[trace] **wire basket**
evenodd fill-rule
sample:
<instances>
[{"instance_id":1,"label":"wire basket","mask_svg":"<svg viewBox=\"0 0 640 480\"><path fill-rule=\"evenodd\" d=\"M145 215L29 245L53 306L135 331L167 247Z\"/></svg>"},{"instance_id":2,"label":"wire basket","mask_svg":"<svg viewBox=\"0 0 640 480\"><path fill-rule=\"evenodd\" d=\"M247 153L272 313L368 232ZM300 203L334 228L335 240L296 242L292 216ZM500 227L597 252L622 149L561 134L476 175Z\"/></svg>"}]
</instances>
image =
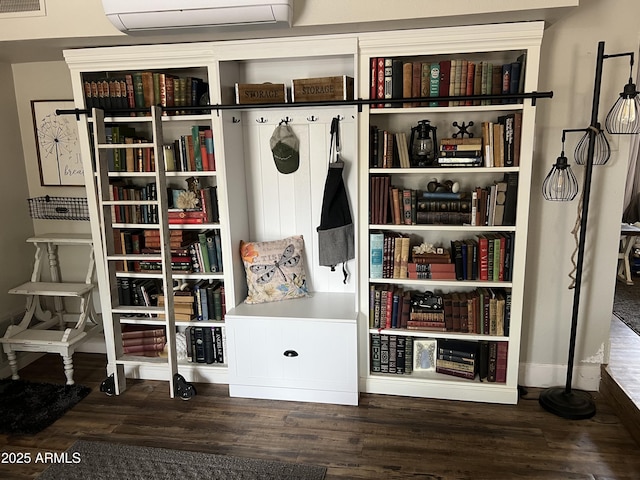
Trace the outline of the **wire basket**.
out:
<instances>
[{"instance_id":1,"label":"wire basket","mask_svg":"<svg viewBox=\"0 0 640 480\"><path fill-rule=\"evenodd\" d=\"M29 198L29 209L31 218L38 219L70 220L87 221L90 219L88 209L87 199L79 197L52 197L47 195L43 197Z\"/></svg>"}]
</instances>

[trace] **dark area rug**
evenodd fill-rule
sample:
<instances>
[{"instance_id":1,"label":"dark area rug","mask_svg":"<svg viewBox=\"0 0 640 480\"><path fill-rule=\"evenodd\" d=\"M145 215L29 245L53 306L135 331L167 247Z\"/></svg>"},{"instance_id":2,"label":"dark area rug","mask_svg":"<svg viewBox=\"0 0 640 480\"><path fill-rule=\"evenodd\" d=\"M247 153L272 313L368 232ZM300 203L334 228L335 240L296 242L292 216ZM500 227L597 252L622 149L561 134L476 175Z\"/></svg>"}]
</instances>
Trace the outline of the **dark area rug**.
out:
<instances>
[{"instance_id":1,"label":"dark area rug","mask_svg":"<svg viewBox=\"0 0 640 480\"><path fill-rule=\"evenodd\" d=\"M325 478L326 468L313 465L296 464L273 461L177 450L78 440L64 455L64 461L54 463L37 478L41 480L167 480L182 479L233 480L320 480Z\"/></svg>"},{"instance_id":2,"label":"dark area rug","mask_svg":"<svg viewBox=\"0 0 640 480\"><path fill-rule=\"evenodd\" d=\"M33 383L21 380L12 380L9 378L0 380L0 434L35 434L52 424L87 395L92 389L78 385L59 385L44 383Z\"/></svg>"},{"instance_id":3,"label":"dark area rug","mask_svg":"<svg viewBox=\"0 0 640 480\"><path fill-rule=\"evenodd\" d=\"M640 277L633 276L634 285L629 286L619 280L616 283L613 309L613 313L632 329L636 334L640 335Z\"/></svg>"}]
</instances>

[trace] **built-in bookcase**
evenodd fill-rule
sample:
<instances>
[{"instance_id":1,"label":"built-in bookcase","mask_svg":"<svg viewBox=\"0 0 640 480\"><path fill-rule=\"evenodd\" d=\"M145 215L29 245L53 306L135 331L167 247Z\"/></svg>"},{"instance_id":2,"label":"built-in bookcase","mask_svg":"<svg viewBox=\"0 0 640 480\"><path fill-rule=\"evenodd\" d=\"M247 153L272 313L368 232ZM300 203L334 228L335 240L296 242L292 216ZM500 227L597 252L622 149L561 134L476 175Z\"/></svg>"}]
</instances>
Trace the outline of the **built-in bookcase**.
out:
<instances>
[{"instance_id":1,"label":"built-in bookcase","mask_svg":"<svg viewBox=\"0 0 640 480\"><path fill-rule=\"evenodd\" d=\"M77 108L96 108L80 125L85 173L94 239L99 246L98 276L108 358L107 374L112 375L116 394L126 388L126 376L169 380L171 396L175 396L174 374L179 373L189 381L227 382L226 326L225 319L226 304L235 305L236 280L233 273L229 200L222 144L221 122L214 111L192 108L209 102L219 92L210 51L190 45L177 46L129 47L66 52L68 62L73 74L74 92ZM165 330L166 347L161 355L137 352L126 344L127 332L138 329ZM186 359L187 342L195 348ZM238 219L235 228L242 228L242 220Z\"/></svg>"},{"instance_id":2,"label":"built-in bookcase","mask_svg":"<svg viewBox=\"0 0 640 480\"><path fill-rule=\"evenodd\" d=\"M193 102L209 103L217 108L161 108L151 115L107 110L103 122L98 114L79 122L88 196L108 354L108 374L115 374L118 393L125 387L125 376L170 380L176 371L189 381L230 382L230 391L243 395L322 401L311 386L299 397L292 396L301 375L298 367L292 387L264 372L265 362L238 358L253 350L254 342L276 345L274 339L246 335L248 321L288 325L291 312L286 302L265 309L241 307L247 291L239 241L265 241L303 234L309 287L316 295L310 302L308 316L304 306L295 307L296 322L326 320L350 323L341 336L349 363L357 355L360 392L508 403L516 402L525 271L535 109L535 101L529 93L536 89L543 23L526 23L239 41L88 49L64 52L72 77L76 107L101 106L98 81L115 84L130 73L147 71L200 80L190 84ZM465 125L478 137L501 139L500 126L507 118L518 119L517 160L489 162L486 140L482 145L482 166L409 166L405 163L378 164L372 132L389 132L408 143L412 127L427 119L437 130L438 144L458 131L452 124ZM371 72L380 59L412 66L457 64L488 66L517 65L520 77L503 97L477 98L477 91L459 89L438 94L460 94L459 99L415 100L416 90L391 91L392 98L375 98ZM317 235L329 152L329 128L335 116L341 118L344 177L356 226L356 258L346 264L352 278L345 284L340 273L318 265ZM179 319L182 310L164 299L158 311L131 317L118 298L118 281L158 278L166 287L198 283L223 285L227 310L234 310L228 325L219 318L184 325ZM387 276L371 273L373 235L409 239L407 247L425 243L448 249L466 246L465 274L454 278L408 274L410 255L406 255L406 273ZM289 90L294 79L345 75L355 78L355 101L316 105L234 105L236 83L284 83ZM414 292L430 292L458 302L458 326L437 331L382 326L375 304L376 291ZM476 366L461 368L467 375L443 374L442 369L454 366L442 362L438 373L425 364L398 372L398 357L420 348L436 355L438 347L456 351L455 346L484 355L506 355L498 381L480 381ZM114 231L146 230L150 224L116 217L116 207L159 207L153 226L160 238L161 273L135 270L150 258L115 253ZM233 345L223 363L204 364L178 361L177 341L186 326L211 326L229 334ZM196 272L177 269L169 247L177 231L220 240L222 271ZM442 216L418 215L418 194L432 182L457 182L460 192L469 192L474 222L468 215L442 222ZM121 348L121 331L128 323L166 326L170 343L168 360L126 356ZM170 209L175 191L195 185L216 195L218 209L205 223L172 223ZM300 169L293 175L280 175L274 167L269 140L276 125L287 121L300 140ZM210 130L216 167L176 168L181 139L200 131ZM493 324L462 328L462 301L485 296L501 303L503 315ZM408 213L400 223L373 213L380 210L380 185L374 179L384 179L408 196ZM480 238L491 238L498 251L496 277L479 278L480 265L469 261ZM129 200L113 199L113 186L122 183L141 188L155 183L156 197ZM479 205L483 190L489 197L505 192L511 212L502 216L482 214ZM113 127L134 127L145 144L113 142ZM383 345L395 348L395 374L379 365L376 351ZM116 169L113 155L117 150L141 152L140 160ZM347 404L358 402L353 387L356 367L349 368ZM309 362L321 366L325 350L315 348ZM340 311L325 315L324 306L330 305L334 294ZM318 337L306 332L301 344L311 346ZM326 386L329 401L345 401L333 395L335 386ZM479 82L480 96L496 93L487 86ZM507 191L496 185L518 178ZM502 238L510 258L499 256ZM173 153L174 161L164 165L165 153ZM153 150L155 168L144 154ZM97 100L93 96L92 82L96 82ZM351 329L357 318L357 334ZM413 193L416 212L411 211Z\"/></svg>"},{"instance_id":3,"label":"built-in bookcase","mask_svg":"<svg viewBox=\"0 0 640 480\"><path fill-rule=\"evenodd\" d=\"M384 97L379 104L363 107L360 134L361 154L360 176L363 186L360 199L360 242L368 261L361 261L360 309L364 319L360 326L360 362L361 390L366 392L507 403L516 403L525 263L535 108L531 99L464 98L473 91L456 90L447 83L443 89L428 83L412 95L406 84L408 72L452 63L506 65L517 62L523 78L514 91L494 90L494 94L530 92L536 90L541 23L388 33L383 38L365 34L360 39L360 90L376 99L376 64L387 59L387 73L399 72L392 81L403 82L402 69L405 65L404 96L400 86L395 92L405 99L395 103ZM436 128L435 159L431 165L408 168L392 157L383 169L375 150L385 146L381 135L377 145L371 137L380 132L403 133L410 154L411 129L423 119ZM487 139L482 130L508 117L519 118L519 163L488 163ZM454 122L481 139L479 164L475 166L437 166L441 141L460 133ZM509 179L517 178L517 187L511 186L511 224L479 216L477 194ZM507 242L506 254L496 250L496 276L480 277L481 257L486 270L488 259L481 238ZM453 194L437 202L424 193L430 182L455 182L464 200L452 200ZM444 302L433 310L418 304L419 293L432 292ZM441 258L411 252L421 243L445 250ZM459 99L417 102L405 97L460 95ZM399 204L400 220L393 221L393 188L400 191ZM439 264L449 251L451 258L449 266ZM407 238L404 252L394 250L402 246L402 237ZM486 85L475 93L491 94ZM483 325L484 301L487 307L487 321ZM404 267L393 271L394 260ZM489 323L489 300L493 317ZM388 208L387 217L379 213Z\"/></svg>"}]
</instances>

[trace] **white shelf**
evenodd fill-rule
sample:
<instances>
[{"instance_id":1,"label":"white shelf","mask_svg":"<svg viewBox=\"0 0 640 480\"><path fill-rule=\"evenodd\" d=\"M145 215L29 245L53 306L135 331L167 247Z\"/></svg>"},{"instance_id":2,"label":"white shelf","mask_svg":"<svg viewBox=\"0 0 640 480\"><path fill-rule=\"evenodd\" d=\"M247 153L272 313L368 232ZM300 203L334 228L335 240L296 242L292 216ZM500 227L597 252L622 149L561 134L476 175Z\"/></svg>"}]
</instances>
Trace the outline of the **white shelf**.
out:
<instances>
[{"instance_id":1,"label":"white shelf","mask_svg":"<svg viewBox=\"0 0 640 480\"><path fill-rule=\"evenodd\" d=\"M374 116L381 115L392 115L427 114L449 114L454 113L467 114L471 112L498 112L519 111L524 108L522 104L495 104L493 105L483 105L440 107L422 107L400 108L393 107L373 108L369 108L369 114Z\"/></svg>"},{"instance_id":2,"label":"white shelf","mask_svg":"<svg viewBox=\"0 0 640 480\"><path fill-rule=\"evenodd\" d=\"M422 224L418 225L416 224L382 224L378 225L370 225L369 230L391 231L395 231L399 230L404 231L430 231L459 232L470 233L495 232L504 231L508 232L517 230L514 226L483 226L461 225Z\"/></svg>"},{"instance_id":3,"label":"white shelf","mask_svg":"<svg viewBox=\"0 0 640 480\"><path fill-rule=\"evenodd\" d=\"M393 278L372 278L368 281L373 284L409 285L416 286L421 286L426 289L430 290L438 286L453 288L483 287L494 288L510 288L513 286L511 282L499 281L488 281L474 280L470 281L462 280L443 280L421 279L411 279L407 278L403 279Z\"/></svg>"},{"instance_id":4,"label":"white shelf","mask_svg":"<svg viewBox=\"0 0 640 480\"><path fill-rule=\"evenodd\" d=\"M456 175L472 173L478 175L492 175L509 172L519 172L519 167L483 167L441 167L391 168L370 168L368 173L375 174L413 175L420 176L428 176L428 178L445 175Z\"/></svg>"},{"instance_id":5,"label":"white shelf","mask_svg":"<svg viewBox=\"0 0 640 480\"><path fill-rule=\"evenodd\" d=\"M411 330L396 328L370 328L368 333L373 334L396 335L425 338L452 338L460 340L478 341L480 340L509 342L509 338L504 336L496 336L475 334L458 332L446 332L422 330ZM412 375L416 376L420 374L415 372Z\"/></svg>"}]
</instances>

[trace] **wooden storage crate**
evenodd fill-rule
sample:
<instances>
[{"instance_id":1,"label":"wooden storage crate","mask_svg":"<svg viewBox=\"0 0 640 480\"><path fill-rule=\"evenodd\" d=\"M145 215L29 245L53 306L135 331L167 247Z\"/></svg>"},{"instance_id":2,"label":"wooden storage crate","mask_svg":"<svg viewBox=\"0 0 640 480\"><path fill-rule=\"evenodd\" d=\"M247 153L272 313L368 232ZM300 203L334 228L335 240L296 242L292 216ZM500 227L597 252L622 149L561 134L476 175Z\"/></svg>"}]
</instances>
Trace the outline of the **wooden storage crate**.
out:
<instances>
[{"instance_id":1,"label":"wooden storage crate","mask_svg":"<svg viewBox=\"0 0 640 480\"><path fill-rule=\"evenodd\" d=\"M302 79L294 79L292 82L292 102L310 102L321 101L344 100L353 100L354 96L354 77L344 76L337 76Z\"/></svg>"},{"instance_id":2,"label":"wooden storage crate","mask_svg":"<svg viewBox=\"0 0 640 480\"><path fill-rule=\"evenodd\" d=\"M256 84L244 84L236 83L235 86L236 100L236 104L254 104L277 103L286 103L287 99L286 88L285 84L274 84L270 83Z\"/></svg>"}]
</instances>

